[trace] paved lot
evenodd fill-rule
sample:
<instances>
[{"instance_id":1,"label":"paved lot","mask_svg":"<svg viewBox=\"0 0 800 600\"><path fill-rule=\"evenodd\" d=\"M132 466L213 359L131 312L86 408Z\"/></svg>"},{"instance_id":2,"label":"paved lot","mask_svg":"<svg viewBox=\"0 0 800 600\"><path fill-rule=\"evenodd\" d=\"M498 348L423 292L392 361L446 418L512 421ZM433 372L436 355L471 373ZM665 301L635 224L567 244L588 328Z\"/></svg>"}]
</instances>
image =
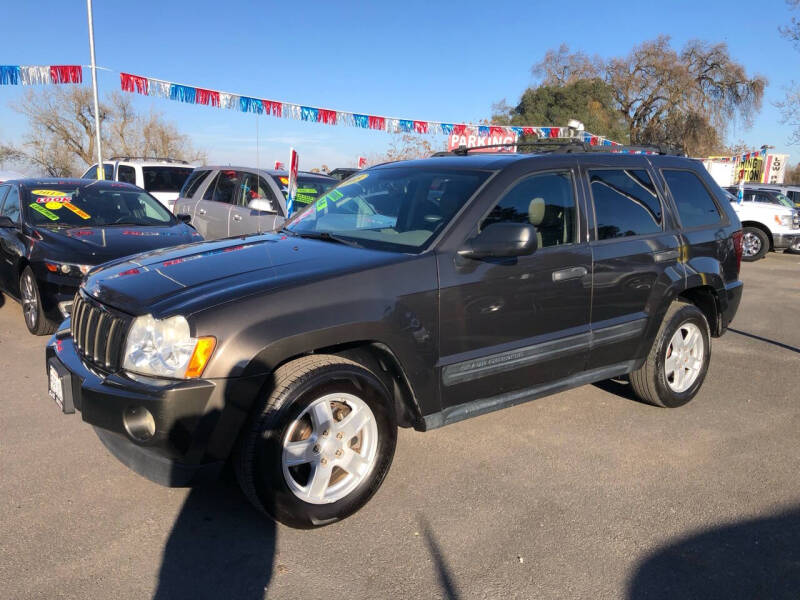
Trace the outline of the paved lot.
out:
<instances>
[{"instance_id":1,"label":"paved lot","mask_svg":"<svg viewBox=\"0 0 800 600\"><path fill-rule=\"evenodd\" d=\"M27 336L18 304L6 298L0 314L0 598L325 598L574 598L799 597L800 588L800 256L774 255L744 267L745 296L732 332L714 342L711 367L703 391L692 404L677 410L656 409L630 400L624 388L589 386L427 433L401 431L394 465L382 489L366 508L347 521L316 531L298 531L275 525L254 513L230 482L194 491L158 487L130 472L109 455L78 415L62 416L47 396L43 365L44 339Z\"/></svg>"}]
</instances>

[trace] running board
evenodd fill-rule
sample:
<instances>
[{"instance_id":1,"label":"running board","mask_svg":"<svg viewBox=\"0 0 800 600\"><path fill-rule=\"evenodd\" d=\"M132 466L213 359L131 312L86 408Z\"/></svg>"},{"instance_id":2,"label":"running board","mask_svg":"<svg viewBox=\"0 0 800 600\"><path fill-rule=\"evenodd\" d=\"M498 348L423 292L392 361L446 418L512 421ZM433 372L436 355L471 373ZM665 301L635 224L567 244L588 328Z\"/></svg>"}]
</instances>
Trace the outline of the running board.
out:
<instances>
[{"instance_id":1,"label":"running board","mask_svg":"<svg viewBox=\"0 0 800 600\"><path fill-rule=\"evenodd\" d=\"M636 361L632 360L614 364L600 368L582 372L566 378L534 387L476 400L463 404L447 408L439 412L424 416L425 429L430 430L526 402L588 384L620 376L629 373L634 369Z\"/></svg>"}]
</instances>

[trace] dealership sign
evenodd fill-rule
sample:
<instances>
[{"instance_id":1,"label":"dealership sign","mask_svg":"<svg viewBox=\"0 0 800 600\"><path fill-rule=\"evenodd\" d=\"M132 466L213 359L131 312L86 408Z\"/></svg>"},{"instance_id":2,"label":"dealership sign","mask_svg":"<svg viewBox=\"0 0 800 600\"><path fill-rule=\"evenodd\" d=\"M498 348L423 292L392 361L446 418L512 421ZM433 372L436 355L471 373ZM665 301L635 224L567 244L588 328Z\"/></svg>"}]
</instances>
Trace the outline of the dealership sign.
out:
<instances>
[{"instance_id":1,"label":"dealership sign","mask_svg":"<svg viewBox=\"0 0 800 600\"><path fill-rule=\"evenodd\" d=\"M516 152L516 144L518 136L512 131L506 131L492 135L491 133L480 135L478 127L467 128L461 133L453 133L448 136L448 150L451 151L463 146L467 148L480 148L500 144L508 144L508 146L502 147L486 148L482 150L475 150L478 152Z\"/></svg>"},{"instance_id":2,"label":"dealership sign","mask_svg":"<svg viewBox=\"0 0 800 600\"><path fill-rule=\"evenodd\" d=\"M761 183L775 183L780 184L784 183L786 164L788 158L788 154L767 154L761 178Z\"/></svg>"}]
</instances>

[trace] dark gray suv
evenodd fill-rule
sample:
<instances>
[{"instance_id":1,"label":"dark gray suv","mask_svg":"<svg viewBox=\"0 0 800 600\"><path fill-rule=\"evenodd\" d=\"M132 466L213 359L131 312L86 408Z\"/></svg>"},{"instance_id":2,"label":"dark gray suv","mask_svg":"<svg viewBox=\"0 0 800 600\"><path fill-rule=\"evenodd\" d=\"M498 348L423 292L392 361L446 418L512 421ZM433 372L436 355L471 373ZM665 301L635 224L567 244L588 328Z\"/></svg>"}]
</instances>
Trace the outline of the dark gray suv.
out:
<instances>
[{"instance_id":1,"label":"dark gray suv","mask_svg":"<svg viewBox=\"0 0 800 600\"><path fill-rule=\"evenodd\" d=\"M712 338L724 334L741 301L742 228L727 198L698 161L675 156L556 151L533 154L471 155L454 155L380 165L358 173L318 198L277 232L185 246L109 263L85 278L71 315L46 347L50 392L66 413L78 410L110 451L133 470L163 485L189 485L215 475L231 460L242 488L254 505L286 524L299 527L321 526L352 514L376 492L391 466L398 426L428 430L599 380L625 377L640 400L661 407L679 407L699 392L709 365Z\"/></svg>"}]
</instances>

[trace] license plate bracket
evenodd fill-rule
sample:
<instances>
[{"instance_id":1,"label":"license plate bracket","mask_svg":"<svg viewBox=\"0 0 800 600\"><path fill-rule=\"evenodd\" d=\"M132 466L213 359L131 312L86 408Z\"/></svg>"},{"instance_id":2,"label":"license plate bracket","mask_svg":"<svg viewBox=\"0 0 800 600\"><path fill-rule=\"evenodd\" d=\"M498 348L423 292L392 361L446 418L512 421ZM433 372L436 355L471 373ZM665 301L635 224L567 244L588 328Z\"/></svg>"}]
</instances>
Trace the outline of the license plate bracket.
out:
<instances>
[{"instance_id":1,"label":"license plate bracket","mask_svg":"<svg viewBox=\"0 0 800 600\"><path fill-rule=\"evenodd\" d=\"M73 395L72 380L72 375L63 365L59 360L54 357L49 360L47 365L48 377L48 394L65 414L73 414L75 410Z\"/></svg>"}]
</instances>

